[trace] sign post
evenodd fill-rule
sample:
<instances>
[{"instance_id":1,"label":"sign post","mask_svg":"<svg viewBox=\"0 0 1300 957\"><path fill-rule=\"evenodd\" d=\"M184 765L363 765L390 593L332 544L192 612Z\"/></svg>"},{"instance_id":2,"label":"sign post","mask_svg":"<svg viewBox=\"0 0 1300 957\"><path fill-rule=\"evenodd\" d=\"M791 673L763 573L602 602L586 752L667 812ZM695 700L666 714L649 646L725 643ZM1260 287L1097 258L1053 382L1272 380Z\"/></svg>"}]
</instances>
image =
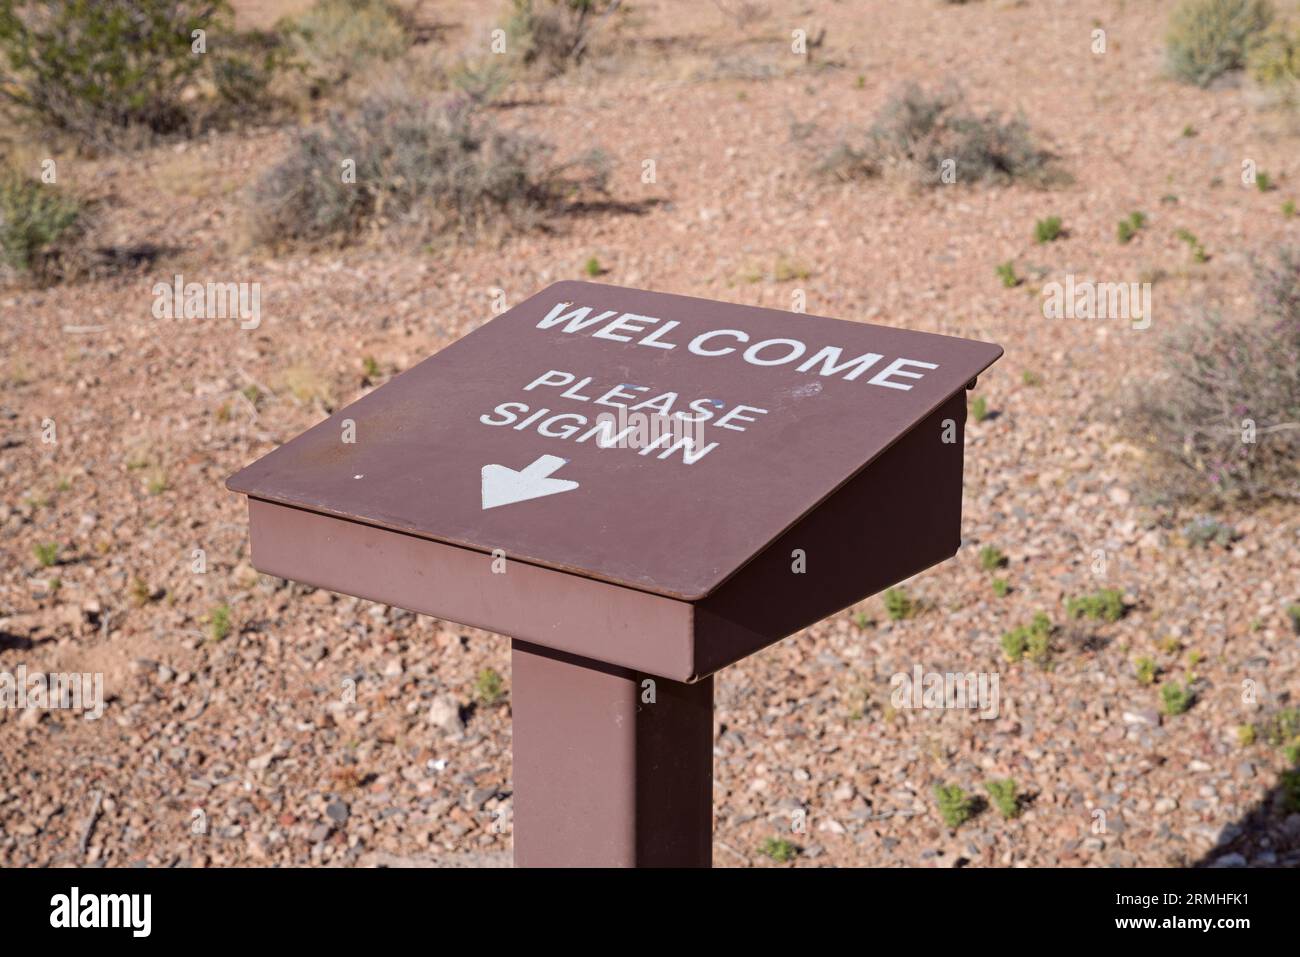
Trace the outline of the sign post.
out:
<instances>
[{"instance_id":1,"label":"sign post","mask_svg":"<svg viewBox=\"0 0 1300 957\"><path fill-rule=\"evenodd\" d=\"M561 282L544 290L247 467L227 482L249 499L253 564L264 572L512 636L516 865L709 865L711 854L712 673L951 555L959 546L965 390L1003 351L994 344L582 282Z\"/></svg>"}]
</instances>

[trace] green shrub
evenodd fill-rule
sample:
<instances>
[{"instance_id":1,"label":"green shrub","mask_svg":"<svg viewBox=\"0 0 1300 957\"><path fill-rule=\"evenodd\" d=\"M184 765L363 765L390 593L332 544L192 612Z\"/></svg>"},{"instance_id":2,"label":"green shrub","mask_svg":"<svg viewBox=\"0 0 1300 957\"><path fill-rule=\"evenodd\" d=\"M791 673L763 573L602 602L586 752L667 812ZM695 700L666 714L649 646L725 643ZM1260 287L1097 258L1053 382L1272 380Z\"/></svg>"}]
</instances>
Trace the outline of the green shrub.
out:
<instances>
[{"instance_id":1,"label":"green shrub","mask_svg":"<svg viewBox=\"0 0 1300 957\"><path fill-rule=\"evenodd\" d=\"M1034 238L1039 245L1054 241L1062 236L1063 230L1062 219L1058 216L1050 216L1044 219L1036 221L1034 229Z\"/></svg>"},{"instance_id":2,"label":"green shrub","mask_svg":"<svg viewBox=\"0 0 1300 957\"><path fill-rule=\"evenodd\" d=\"M1015 779L993 779L986 782L985 786L994 804L1005 819L1012 819L1020 815L1020 800Z\"/></svg>"},{"instance_id":3,"label":"green shrub","mask_svg":"<svg viewBox=\"0 0 1300 957\"><path fill-rule=\"evenodd\" d=\"M1294 631L1297 635L1300 635L1300 603L1292 603L1287 605L1285 610Z\"/></svg>"},{"instance_id":4,"label":"green shrub","mask_svg":"<svg viewBox=\"0 0 1300 957\"><path fill-rule=\"evenodd\" d=\"M974 813L974 802L959 785L938 785L934 789L940 815L949 828L955 830L972 817Z\"/></svg>"},{"instance_id":5,"label":"green shrub","mask_svg":"<svg viewBox=\"0 0 1300 957\"><path fill-rule=\"evenodd\" d=\"M1134 212L1128 217L1120 221L1117 228L1117 238L1122 245L1128 243L1146 225L1146 215L1141 212Z\"/></svg>"},{"instance_id":6,"label":"green shrub","mask_svg":"<svg viewBox=\"0 0 1300 957\"><path fill-rule=\"evenodd\" d=\"M1045 185L1055 177L1051 153L1038 146L1024 119L1004 120L993 114L979 116L966 112L955 92L929 93L910 83L886 103L871 127L864 134L834 145L818 164L820 170L843 179L877 176L896 169L921 185L942 185L945 166L951 160L957 183L1000 182L1022 179Z\"/></svg>"},{"instance_id":7,"label":"green shrub","mask_svg":"<svg viewBox=\"0 0 1300 957\"><path fill-rule=\"evenodd\" d=\"M280 25L294 59L303 69L311 86L312 95L317 95L342 84L374 63L396 59L412 45L412 38L404 12L390 0L317 0L306 12Z\"/></svg>"},{"instance_id":8,"label":"green shrub","mask_svg":"<svg viewBox=\"0 0 1300 957\"><path fill-rule=\"evenodd\" d=\"M477 675L475 683L475 696L479 702L485 706L491 707L500 703L505 697L503 677L494 669L489 667L480 670Z\"/></svg>"},{"instance_id":9,"label":"green shrub","mask_svg":"<svg viewBox=\"0 0 1300 957\"><path fill-rule=\"evenodd\" d=\"M988 417L989 411L987 401L985 397L981 395L973 397L970 407L970 412L973 419L977 422L982 422Z\"/></svg>"},{"instance_id":10,"label":"green shrub","mask_svg":"<svg viewBox=\"0 0 1300 957\"><path fill-rule=\"evenodd\" d=\"M425 232L474 232L496 219L525 227L560 209L575 191L585 188L602 189L604 172L599 155L590 154L563 166L552 161L550 145L528 137L495 129L464 97L431 104L423 94L404 91L366 98L354 114L331 113L323 125L299 132L288 156L265 174L252 191L250 210L256 238L273 246L289 243L342 244L390 225L414 226ZM346 182L341 162L355 162L355 182ZM586 178L571 179L568 172L585 168Z\"/></svg>"},{"instance_id":11,"label":"green shrub","mask_svg":"<svg viewBox=\"0 0 1300 957\"><path fill-rule=\"evenodd\" d=\"M211 639L215 642L219 642L228 637L232 630L231 611L228 605L224 604L213 609L209 617L209 631Z\"/></svg>"},{"instance_id":12,"label":"green shrub","mask_svg":"<svg viewBox=\"0 0 1300 957\"><path fill-rule=\"evenodd\" d=\"M1147 657L1141 657L1135 663L1135 671L1137 680L1141 683L1149 685L1154 683L1158 674L1158 667L1154 659Z\"/></svg>"},{"instance_id":13,"label":"green shrub","mask_svg":"<svg viewBox=\"0 0 1300 957\"><path fill-rule=\"evenodd\" d=\"M223 0L0 0L0 61L9 67L0 77L0 95L26 117L47 128L73 135L91 147L113 144L130 128L163 134L180 131L191 119L184 93L212 65L207 55L192 52L192 32L204 29L209 45L228 27L230 9Z\"/></svg>"},{"instance_id":14,"label":"green shrub","mask_svg":"<svg viewBox=\"0 0 1300 957\"><path fill-rule=\"evenodd\" d=\"M66 267L71 248L81 235L86 218L86 205L52 184L45 184L12 170L0 170L0 258L11 271L45 282L58 278Z\"/></svg>"},{"instance_id":15,"label":"green shrub","mask_svg":"<svg viewBox=\"0 0 1300 957\"><path fill-rule=\"evenodd\" d=\"M37 560L41 567L51 567L57 563L60 549L58 543L38 543L34 548L34 553Z\"/></svg>"},{"instance_id":16,"label":"green shrub","mask_svg":"<svg viewBox=\"0 0 1300 957\"><path fill-rule=\"evenodd\" d=\"M1228 501L1269 500L1300 501L1300 431L1293 427L1300 418L1300 250L1282 248L1274 263L1256 268L1256 311L1250 321L1228 322L1213 313L1204 313L1181 326L1161 354L1166 367L1132 388L1123 422L1131 441L1149 448L1150 484L1168 499L1202 499L1218 504Z\"/></svg>"},{"instance_id":17,"label":"green shrub","mask_svg":"<svg viewBox=\"0 0 1300 957\"><path fill-rule=\"evenodd\" d=\"M1052 623L1045 613L1037 612L1029 626L1020 626L1002 635L1001 644L1007 659L1012 662L1019 662L1026 657L1045 669L1050 666Z\"/></svg>"},{"instance_id":18,"label":"green shrub","mask_svg":"<svg viewBox=\"0 0 1300 957\"><path fill-rule=\"evenodd\" d=\"M785 838L774 838L768 837L759 848L760 853L778 863L785 863L794 859L798 854L798 847Z\"/></svg>"},{"instance_id":19,"label":"green shrub","mask_svg":"<svg viewBox=\"0 0 1300 957\"><path fill-rule=\"evenodd\" d=\"M1068 598L1067 603L1067 614L1072 618L1086 617L1093 620L1102 620L1113 623L1123 617L1125 610L1121 591L1114 589L1104 589L1091 595Z\"/></svg>"},{"instance_id":20,"label":"green shrub","mask_svg":"<svg viewBox=\"0 0 1300 957\"><path fill-rule=\"evenodd\" d=\"M1016 274L1013 260L1009 260L998 265L995 270L1004 288L1013 288L1021 284L1022 280Z\"/></svg>"},{"instance_id":21,"label":"green shrub","mask_svg":"<svg viewBox=\"0 0 1300 957\"><path fill-rule=\"evenodd\" d=\"M902 588L893 587L886 590L883 595L883 600L890 619L895 621L905 619L913 616L917 610L915 604Z\"/></svg>"},{"instance_id":22,"label":"green shrub","mask_svg":"<svg viewBox=\"0 0 1300 957\"><path fill-rule=\"evenodd\" d=\"M1170 71L1178 79L1204 87L1227 72L1244 68L1250 53L1273 18L1273 7L1267 0L1184 0L1172 13L1167 40L1167 60Z\"/></svg>"},{"instance_id":23,"label":"green shrub","mask_svg":"<svg viewBox=\"0 0 1300 957\"><path fill-rule=\"evenodd\" d=\"M1189 685L1181 685L1175 682L1168 682L1161 687L1162 708L1165 714L1171 716L1181 715L1191 708L1194 701L1194 694Z\"/></svg>"},{"instance_id":24,"label":"green shrub","mask_svg":"<svg viewBox=\"0 0 1300 957\"><path fill-rule=\"evenodd\" d=\"M980 550L979 557L981 568L986 571L993 571L1007 565L1007 558L996 546L986 545Z\"/></svg>"},{"instance_id":25,"label":"green shrub","mask_svg":"<svg viewBox=\"0 0 1300 957\"><path fill-rule=\"evenodd\" d=\"M1000 598L1004 597L1010 592L1010 586L1006 579L1002 578L996 578L992 581L991 586L996 596Z\"/></svg>"}]
</instances>

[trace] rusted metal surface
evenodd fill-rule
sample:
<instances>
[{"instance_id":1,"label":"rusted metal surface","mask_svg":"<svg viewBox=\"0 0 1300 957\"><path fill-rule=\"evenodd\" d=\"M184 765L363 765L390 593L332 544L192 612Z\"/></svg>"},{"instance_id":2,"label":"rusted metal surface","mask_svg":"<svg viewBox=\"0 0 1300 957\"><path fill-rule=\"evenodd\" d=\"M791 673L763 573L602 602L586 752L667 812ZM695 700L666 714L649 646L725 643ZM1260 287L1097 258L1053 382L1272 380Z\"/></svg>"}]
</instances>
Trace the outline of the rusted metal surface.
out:
<instances>
[{"instance_id":1,"label":"rusted metal surface","mask_svg":"<svg viewBox=\"0 0 1300 957\"><path fill-rule=\"evenodd\" d=\"M706 867L711 864L712 780L712 678L689 685L648 676L516 641L512 642L512 682L515 866Z\"/></svg>"},{"instance_id":2,"label":"rusted metal surface","mask_svg":"<svg viewBox=\"0 0 1300 957\"><path fill-rule=\"evenodd\" d=\"M563 281L541 292L231 477L228 487L258 499L305 508L483 552L499 549L513 559L686 601L708 597L798 521L970 382L1002 352L996 345L877 326L588 283ZM693 449L669 439L675 450L600 447L632 414L709 415ZM602 413L615 417L607 432L593 432ZM355 443L341 441L346 421L355 423Z\"/></svg>"}]
</instances>

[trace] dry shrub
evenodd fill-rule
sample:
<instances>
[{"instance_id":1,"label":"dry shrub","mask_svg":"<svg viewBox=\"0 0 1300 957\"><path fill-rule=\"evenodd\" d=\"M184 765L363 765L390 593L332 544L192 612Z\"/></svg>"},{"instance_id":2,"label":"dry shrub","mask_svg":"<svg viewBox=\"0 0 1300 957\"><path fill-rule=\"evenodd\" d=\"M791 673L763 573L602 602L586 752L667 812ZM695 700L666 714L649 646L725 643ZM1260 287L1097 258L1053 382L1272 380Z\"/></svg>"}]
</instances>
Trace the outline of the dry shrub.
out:
<instances>
[{"instance_id":1,"label":"dry shrub","mask_svg":"<svg viewBox=\"0 0 1300 957\"><path fill-rule=\"evenodd\" d=\"M307 76L312 95L319 95L342 84L375 62L390 61L402 55L413 43L411 26L405 12L390 0L318 0L315 4L301 15L281 24L279 28L286 38L294 60Z\"/></svg>"},{"instance_id":2,"label":"dry shrub","mask_svg":"<svg viewBox=\"0 0 1300 957\"><path fill-rule=\"evenodd\" d=\"M1212 313L1199 316L1167 344L1163 376L1135 388L1125 418L1131 436L1153 453L1153 486L1160 497L1221 503L1271 500L1300 501L1300 250L1282 249L1273 265L1257 267L1257 310L1248 321L1230 322Z\"/></svg>"},{"instance_id":3,"label":"dry shrub","mask_svg":"<svg viewBox=\"0 0 1300 957\"><path fill-rule=\"evenodd\" d=\"M507 30L510 41L509 46L525 66L536 68L551 74L559 74L579 64L589 53L593 37L621 7L621 0L512 0L512 10Z\"/></svg>"},{"instance_id":4,"label":"dry shrub","mask_svg":"<svg viewBox=\"0 0 1300 957\"><path fill-rule=\"evenodd\" d=\"M1060 177L1049 152L1039 147L1026 122L1020 118L1005 120L994 114L978 116L964 110L960 95L952 90L930 93L910 83L888 101L866 133L842 140L826 151L818 169L843 179L880 176L897 171L916 183L929 186L941 184L946 161L954 161L956 182L972 182L1026 180L1043 186Z\"/></svg>"},{"instance_id":5,"label":"dry shrub","mask_svg":"<svg viewBox=\"0 0 1300 957\"><path fill-rule=\"evenodd\" d=\"M1171 16L1167 42L1167 62L1170 72L1182 81L1204 87L1226 73L1244 68L1251 50L1273 19L1273 8L1269 0L1183 0Z\"/></svg>"},{"instance_id":6,"label":"dry shrub","mask_svg":"<svg viewBox=\"0 0 1300 957\"><path fill-rule=\"evenodd\" d=\"M494 221L526 226L559 209L575 191L603 188L604 170L599 154L590 154L568 164L555 163L550 145L530 137L497 129L464 96L431 103L426 96L401 88L365 98L354 113L332 112L321 126L298 132L287 157L265 174L253 189L251 213L255 238L272 246L294 243L341 245L390 226L415 227L420 233L471 233ZM340 161L355 162L355 181L345 175Z\"/></svg>"}]
</instances>

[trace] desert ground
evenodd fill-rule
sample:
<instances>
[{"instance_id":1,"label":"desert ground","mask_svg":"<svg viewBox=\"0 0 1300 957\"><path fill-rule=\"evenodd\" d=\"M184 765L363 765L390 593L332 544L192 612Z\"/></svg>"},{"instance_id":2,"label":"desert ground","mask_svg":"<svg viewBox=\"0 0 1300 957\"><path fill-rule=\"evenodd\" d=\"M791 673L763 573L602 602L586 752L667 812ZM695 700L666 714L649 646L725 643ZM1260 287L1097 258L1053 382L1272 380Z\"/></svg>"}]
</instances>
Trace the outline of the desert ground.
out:
<instances>
[{"instance_id":1,"label":"desert ground","mask_svg":"<svg viewBox=\"0 0 1300 957\"><path fill-rule=\"evenodd\" d=\"M1296 240L1297 221L1278 209L1300 182L1300 135L1285 115L1259 107L1245 82L1190 86L1167 75L1164 38L1174 0L776 1L761 6L633 0L578 68L553 77L520 76L482 109L498 126L545 138L563 158L598 146L609 158L607 196L527 228L398 242L377 232L338 247L270 247L249 237L247 192L321 110L93 156L27 134L21 155L58 158L59 182L100 204L106 236L140 263L44 286L13 282L0 293L0 670L102 673L106 705L99 721L62 711L0 709L0 862L6 866L469 865L509 863L512 789L509 639L258 574L250 564L245 501L223 487L230 474L549 283L570 277L789 310L800 295L808 313L992 341L1007 351L971 394L985 406L967 425L963 545L956 557L902 584L910 605L898 616L876 595L727 669L715 678L715 866L1300 866L1300 811L1287 804L1285 751L1242 734L1300 696L1300 645L1287 607L1300 600L1300 513L1292 502L1169 503L1153 493L1150 463L1123 429L1131 390L1157 376L1173 331L1199 311L1250 312L1252 261ZM1048 187L999 182L916 188L893 177L839 178L819 174L811 140L866 125L905 82L958 87L973 111L1022 116L1069 177ZM1044 318L1042 286L1067 274L1153 284L1149 329L1123 321ZM422 69L484 48L503 3L420 3L420 39L404 57ZM894 707L890 676L922 670L1000 674L1000 715ZM261 321L155 318L153 287L180 274L188 280L261 283ZM1019 812L1007 818L985 799L954 829L940 815L934 788L949 784L986 799L986 781L1012 778ZM1044 612L1054 624L1049 664L1006 660L1002 636ZM239 25L262 28L310 3L237 2ZM1122 613L1072 619L1066 602L1109 588L1122 594ZM1195 689L1183 712L1161 705L1167 679ZM1147 223L1130 243L1116 242L1115 223L1139 209ZM1241 184L1245 159L1272 176L1272 191ZM1187 529L1208 516L1229 532L1202 544ZM1035 242L1035 223L1055 215L1065 224L1055 242ZM794 30L822 40L808 56L791 51ZM1023 282L1005 287L994 268L1010 260ZM335 101L345 106L369 78L353 78ZM1197 261L1177 231L1193 233L1206 255ZM1160 678L1146 682L1134 669L1146 657Z\"/></svg>"}]
</instances>

